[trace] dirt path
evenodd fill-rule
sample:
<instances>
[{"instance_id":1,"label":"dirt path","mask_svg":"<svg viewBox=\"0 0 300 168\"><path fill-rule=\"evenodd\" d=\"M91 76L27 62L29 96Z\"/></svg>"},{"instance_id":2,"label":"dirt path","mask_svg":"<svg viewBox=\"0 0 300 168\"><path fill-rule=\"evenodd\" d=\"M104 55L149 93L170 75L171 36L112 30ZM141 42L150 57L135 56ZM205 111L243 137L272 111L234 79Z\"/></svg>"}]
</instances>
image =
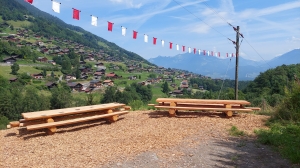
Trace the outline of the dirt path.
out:
<instances>
[{"instance_id":1,"label":"dirt path","mask_svg":"<svg viewBox=\"0 0 300 168\"><path fill-rule=\"evenodd\" d=\"M229 119L225 118L219 113L181 113L177 118L168 118L166 112L146 111L139 111L130 113L121 117L116 123L108 124L103 120L84 123L79 125L72 125L58 128L58 133L47 137L44 132L30 132L26 131L19 133L17 129L13 129L0 131L1 150L0 163L0 167L108 167L147 167L151 168L162 167L277 167L293 167L288 161L282 158L268 147L257 143L253 138L253 129L264 128L264 121L269 117L247 114L243 114L237 115ZM247 133L249 137L236 138L228 135L228 130L233 125Z\"/></svg>"}]
</instances>

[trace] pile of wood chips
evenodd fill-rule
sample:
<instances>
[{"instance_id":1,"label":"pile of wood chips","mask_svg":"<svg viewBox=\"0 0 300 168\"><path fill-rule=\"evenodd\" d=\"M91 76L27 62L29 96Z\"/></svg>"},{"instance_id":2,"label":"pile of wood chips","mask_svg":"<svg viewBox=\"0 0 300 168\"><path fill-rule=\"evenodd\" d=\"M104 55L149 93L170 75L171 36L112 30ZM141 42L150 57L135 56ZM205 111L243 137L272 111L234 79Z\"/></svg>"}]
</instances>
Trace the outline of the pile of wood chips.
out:
<instances>
[{"instance_id":1,"label":"pile of wood chips","mask_svg":"<svg viewBox=\"0 0 300 168\"><path fill-rule=\"evenodd\" d=\"M233 125L250 135L254 135L253 133L254 129L263 128L264 122L269 117L250 114L239 114L231 118L225 118L221 113L183 113L178 117L169 118L167 112L161 111L135 111L126 115L120 116L120 120L112 124L107 124L104 120L100 120L62 127L59 127L56 134L48 136L43 131L37 132L19 130L16 128L0 131L1 150L0 163L0 167L100 167L111 162L127 160L142 152L160 149L167 149L182 142L185 138L196 135L204 140L214 137L214 138L227 139L229 130Z\"/></svg>"}]
</instances>

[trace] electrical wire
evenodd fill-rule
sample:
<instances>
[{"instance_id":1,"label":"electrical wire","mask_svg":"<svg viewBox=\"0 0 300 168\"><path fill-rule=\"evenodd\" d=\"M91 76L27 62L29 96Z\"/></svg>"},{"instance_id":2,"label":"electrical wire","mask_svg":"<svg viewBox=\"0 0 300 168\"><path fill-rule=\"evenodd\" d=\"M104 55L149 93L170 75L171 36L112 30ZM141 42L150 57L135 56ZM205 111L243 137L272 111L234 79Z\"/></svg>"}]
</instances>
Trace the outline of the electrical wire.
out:
<instances>
[{"instance_id":1,"label":"electrical wire","mask_svg":"<svg viewBox=\"0 0 300 168\"><path fill-rule=\"evenodd\" d=\"M225 78L226 78L229 67L229 66L231 62L231 57L230 60L227 66L226 74L225 75L223 79L223 80L220 91L219 90L218 99L219 99L221 92L222 91L225 80Z\"/></svg>"}]
</instances>

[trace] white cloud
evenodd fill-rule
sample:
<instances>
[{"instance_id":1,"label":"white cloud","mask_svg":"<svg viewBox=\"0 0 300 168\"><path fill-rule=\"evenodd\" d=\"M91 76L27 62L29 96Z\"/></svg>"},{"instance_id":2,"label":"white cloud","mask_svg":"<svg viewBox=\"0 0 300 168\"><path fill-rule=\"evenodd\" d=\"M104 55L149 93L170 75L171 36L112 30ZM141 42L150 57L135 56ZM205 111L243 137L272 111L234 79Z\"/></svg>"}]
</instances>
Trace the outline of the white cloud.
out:
<instances>
[{"instance_id":1,"label":"white cloud","mask_svg":"<svg viewBox=\"0 0 300 168\"><path fill-rule=\"evenodd\" d=\"M128 7L133 8L138 8L142 7L143 4L142 3L134 4L133 0L110 0L111 2L119 4L124 4Z\"/></svg>"}]
</instances>

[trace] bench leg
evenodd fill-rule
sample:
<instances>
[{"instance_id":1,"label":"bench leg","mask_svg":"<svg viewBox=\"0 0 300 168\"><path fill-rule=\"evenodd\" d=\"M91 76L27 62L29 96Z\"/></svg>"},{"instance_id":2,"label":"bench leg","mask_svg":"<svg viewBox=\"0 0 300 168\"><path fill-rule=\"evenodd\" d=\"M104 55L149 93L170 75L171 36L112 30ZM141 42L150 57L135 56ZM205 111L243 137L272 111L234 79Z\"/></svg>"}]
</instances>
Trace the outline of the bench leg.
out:
<instances>
[{"instance_id":1,"label":"bench leg","mask_svg":"<svg viewBox=\"0 0 300 168\"><path fill-rule=\"evenodd\" d=\"M233 113L232 111L225 111L226 117L228 118L232 117ZM227 104L226 103L225 108L231 108L233 107L229 104Z\"/></svg>"},{"instance_id":2,"label":"bench leg","mask_svg":"<svg viewBox=\"0 0 300 168\"><path fill-rule=\"evenodd\" d=\"M57 128L55 127L49 127L51 128L46 128L46 132L48 135L52 135L56 132ZM46 121L48 123L53 122L55 121L51 118L48 118Z\"/></svg>"},{"instance_id":3,"label":"bench leg","mask_svg":"<svg viewBox=\"0 0 300 168\"><path fill-rule=\"evenodd\" d=\"M108 121L111 123L112 123L118 120L118 115L116 115L114 116L108 117ZM107 110L106 113L107 114L113 113L113 110L109 109L111 110Z\"/></svg>"}]
</instances>

